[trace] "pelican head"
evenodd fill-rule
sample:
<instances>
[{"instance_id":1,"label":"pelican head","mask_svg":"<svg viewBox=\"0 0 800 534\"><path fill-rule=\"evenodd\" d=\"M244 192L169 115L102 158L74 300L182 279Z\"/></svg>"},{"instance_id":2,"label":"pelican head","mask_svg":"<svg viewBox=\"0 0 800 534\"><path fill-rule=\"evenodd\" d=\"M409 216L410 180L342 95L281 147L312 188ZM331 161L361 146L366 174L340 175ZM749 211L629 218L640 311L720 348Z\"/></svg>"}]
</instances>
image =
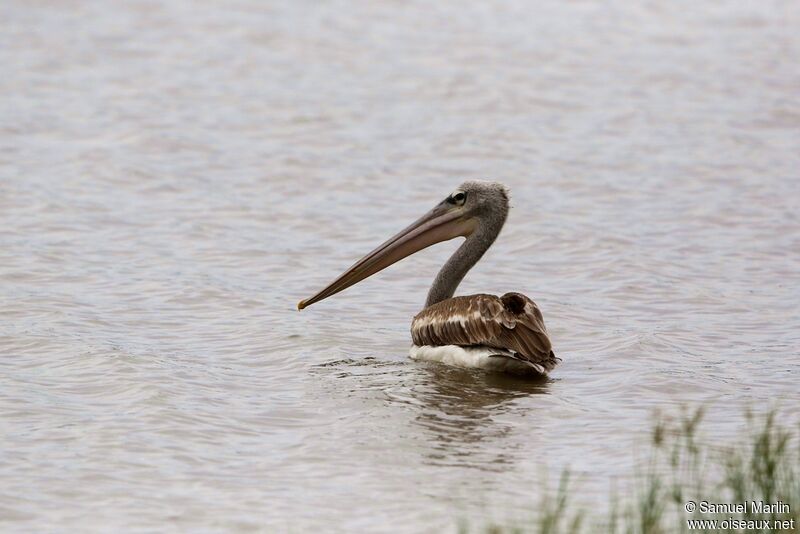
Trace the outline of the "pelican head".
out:
<instances>
[{"instance_id":1,"label":"pelican head","mask_svg":"<svg viewBox=\"0 0 800 534\"><path fill-rule=\"evenodd\" d=\"M434 244L458 237L477 238L481 249L474 261L478 259L493 241L505 221L508 210L508 192L505 186L497 182L475 181L465 181L431 210L409 226L385 242L358 261L330 284L315 295L298 303L299 310L339 292L399 261L410 255Z\"/></svg>"}]
</instances>

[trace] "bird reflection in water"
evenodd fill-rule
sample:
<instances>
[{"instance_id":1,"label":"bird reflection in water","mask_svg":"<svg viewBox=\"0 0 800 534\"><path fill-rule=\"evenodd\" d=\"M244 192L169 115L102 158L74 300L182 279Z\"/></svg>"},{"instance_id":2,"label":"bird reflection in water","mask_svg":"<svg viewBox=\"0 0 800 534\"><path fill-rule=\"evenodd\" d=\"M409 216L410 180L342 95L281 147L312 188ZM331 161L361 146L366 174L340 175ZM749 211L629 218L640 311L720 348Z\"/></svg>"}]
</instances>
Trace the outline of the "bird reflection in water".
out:
<instances>
[{"instance_id":1,"label":"bird reflection in water","mask_svg":"<svg viewBox=\"0 0 800 534\"><path fill-rule=\"evenodd\" d=\"M543 377L534 380L521 378L499 373L482 373L472 370L434 364L426 367L426 379L420 380L420 385L410 391L421 411L414 421L425 430L426 440L432 447L427 456L429 462L441 465L466 465L481 469L492 470L502 469L505 464L511 463L513 452L502 446L491 446L494 441L506 442L515 426L497 419L502 416L521 409L516 401L529 396L548 393L549 378Z\"/></svg>"},{"instance_id":2,"label":"bird reflection in water","mask_svg":"<svg viewBox=\"0 0 800 534\"><path fill-rule=\"evenodd\" d=\"M380 391L388 401L393 414L399 415L398 406L412 407L412 417L406 421L417 429L409 433L399 419L394 422L396 446L401 447L402 437L411 438L414 449L422 453L422 462L435 465L468 467L489 471L503 471L527 450L520 451L515 434L514 418L526 417L526 431L530 431L536 420L530 404L523 401L527 398L547 393L552 379L543 376L523 378L503 373L490 373L433 363L420 366L388 358L360 356L311 366L317 378L313 393L330 405L333 398L349 403L355 400L360 403L375 398L375 392ZM364 409L359 405L349 405L350 409Z\"/></svg>"}]
</instances>

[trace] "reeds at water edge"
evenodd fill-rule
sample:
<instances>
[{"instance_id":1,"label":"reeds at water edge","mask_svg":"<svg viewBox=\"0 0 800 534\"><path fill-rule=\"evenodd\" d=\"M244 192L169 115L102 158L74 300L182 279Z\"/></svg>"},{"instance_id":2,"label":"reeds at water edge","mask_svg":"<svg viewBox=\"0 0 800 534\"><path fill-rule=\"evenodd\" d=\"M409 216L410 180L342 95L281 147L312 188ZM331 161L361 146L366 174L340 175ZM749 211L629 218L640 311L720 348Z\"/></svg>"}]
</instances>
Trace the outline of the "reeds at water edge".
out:
<instances>
[{"instance_id":1,"label":"reeds at water edge","mask_svg":"<svg viewBox=\"0 0 800 534\"><path fill-rule=\"evenodd\" d=\"M646 455L631 475L633 489L624 495L613 491L607 510L593 515L582 508L571 489L572 474L567 470L562 471L555 492L545 491L532 512L530 520L514 524L491 524L482 528L462 524L461 532L484 532L492 534L530 533L551 534L609 533L614 534L659 534L691 532L800 532L800 419L788 423L779 421L778 412L773 409L762 415L746 414L747 430L739 439L715 441L701 432L705 415L704 408L683 411L676 417L655 416Z\"/></svg>"}]
</instances>

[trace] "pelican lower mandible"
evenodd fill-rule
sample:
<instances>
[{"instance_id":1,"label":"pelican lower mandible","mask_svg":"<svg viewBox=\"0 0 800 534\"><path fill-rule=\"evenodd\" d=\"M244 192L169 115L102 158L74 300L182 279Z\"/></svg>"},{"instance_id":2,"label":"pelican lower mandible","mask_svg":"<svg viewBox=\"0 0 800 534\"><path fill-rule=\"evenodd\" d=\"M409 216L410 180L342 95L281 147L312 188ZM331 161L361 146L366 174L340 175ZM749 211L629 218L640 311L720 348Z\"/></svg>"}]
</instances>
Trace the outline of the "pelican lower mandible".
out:
<instances>
[{"instance_id":1,"label":"pelican lower mandible","mask_svg":"<svg viewBox=\"0 0 800 534\"><path fill-rule=\"evenodd\" d=\"M459 237L467 238L440 270L429 291L424 309L415 316L411 324L412 347L409 355L413 360L432 361L463 367L479 368L518 374L548 374L560 360L555 355L539 308L531 299L520 293L512 292L500 296L481 294L453 297L454 293L466 274L481 258L498 236L505 223L509 209L508 190L498 182L467 181L421 218L362 258L317 294L298 303L298 310L338 293L410 255L436 243Z\"/></svg>"}]
</instances>

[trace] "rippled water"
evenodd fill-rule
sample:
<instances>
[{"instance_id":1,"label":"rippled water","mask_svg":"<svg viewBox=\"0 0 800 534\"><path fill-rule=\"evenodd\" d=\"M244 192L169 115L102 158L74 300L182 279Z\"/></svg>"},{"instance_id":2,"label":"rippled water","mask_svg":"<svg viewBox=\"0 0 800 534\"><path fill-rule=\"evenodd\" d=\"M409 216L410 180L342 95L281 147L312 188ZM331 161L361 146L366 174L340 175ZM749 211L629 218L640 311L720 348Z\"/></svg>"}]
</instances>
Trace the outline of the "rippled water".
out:
<instances>
[{"instance_id":1,"label":"rippled water","mask_svg":"<svg viewBox=\"0 0 800 534\"><path fill-rule=\"evenodd\" d=\"M530 513L548 473L572 466L584 502L605 504L611 481L628 472L655 410L705 403L711 407L704 432L722 439L740 431L744 407L800 409L800 171L800 4L791 0L758 2L483 2L265 3L256 1L60 2L11 0L0 5L0 523L4 529L80 530L229 530L438 531L468 521ZM293 308L378 243L427 210L467 177L500 179L512 189L513 211L499 241L465 280L460 293L523 291L540 303L562 362L548 382L529 382L408 361L409 324L438 268L457 243L428 250L301 314Z\"/></svg>"}]
</instances>

